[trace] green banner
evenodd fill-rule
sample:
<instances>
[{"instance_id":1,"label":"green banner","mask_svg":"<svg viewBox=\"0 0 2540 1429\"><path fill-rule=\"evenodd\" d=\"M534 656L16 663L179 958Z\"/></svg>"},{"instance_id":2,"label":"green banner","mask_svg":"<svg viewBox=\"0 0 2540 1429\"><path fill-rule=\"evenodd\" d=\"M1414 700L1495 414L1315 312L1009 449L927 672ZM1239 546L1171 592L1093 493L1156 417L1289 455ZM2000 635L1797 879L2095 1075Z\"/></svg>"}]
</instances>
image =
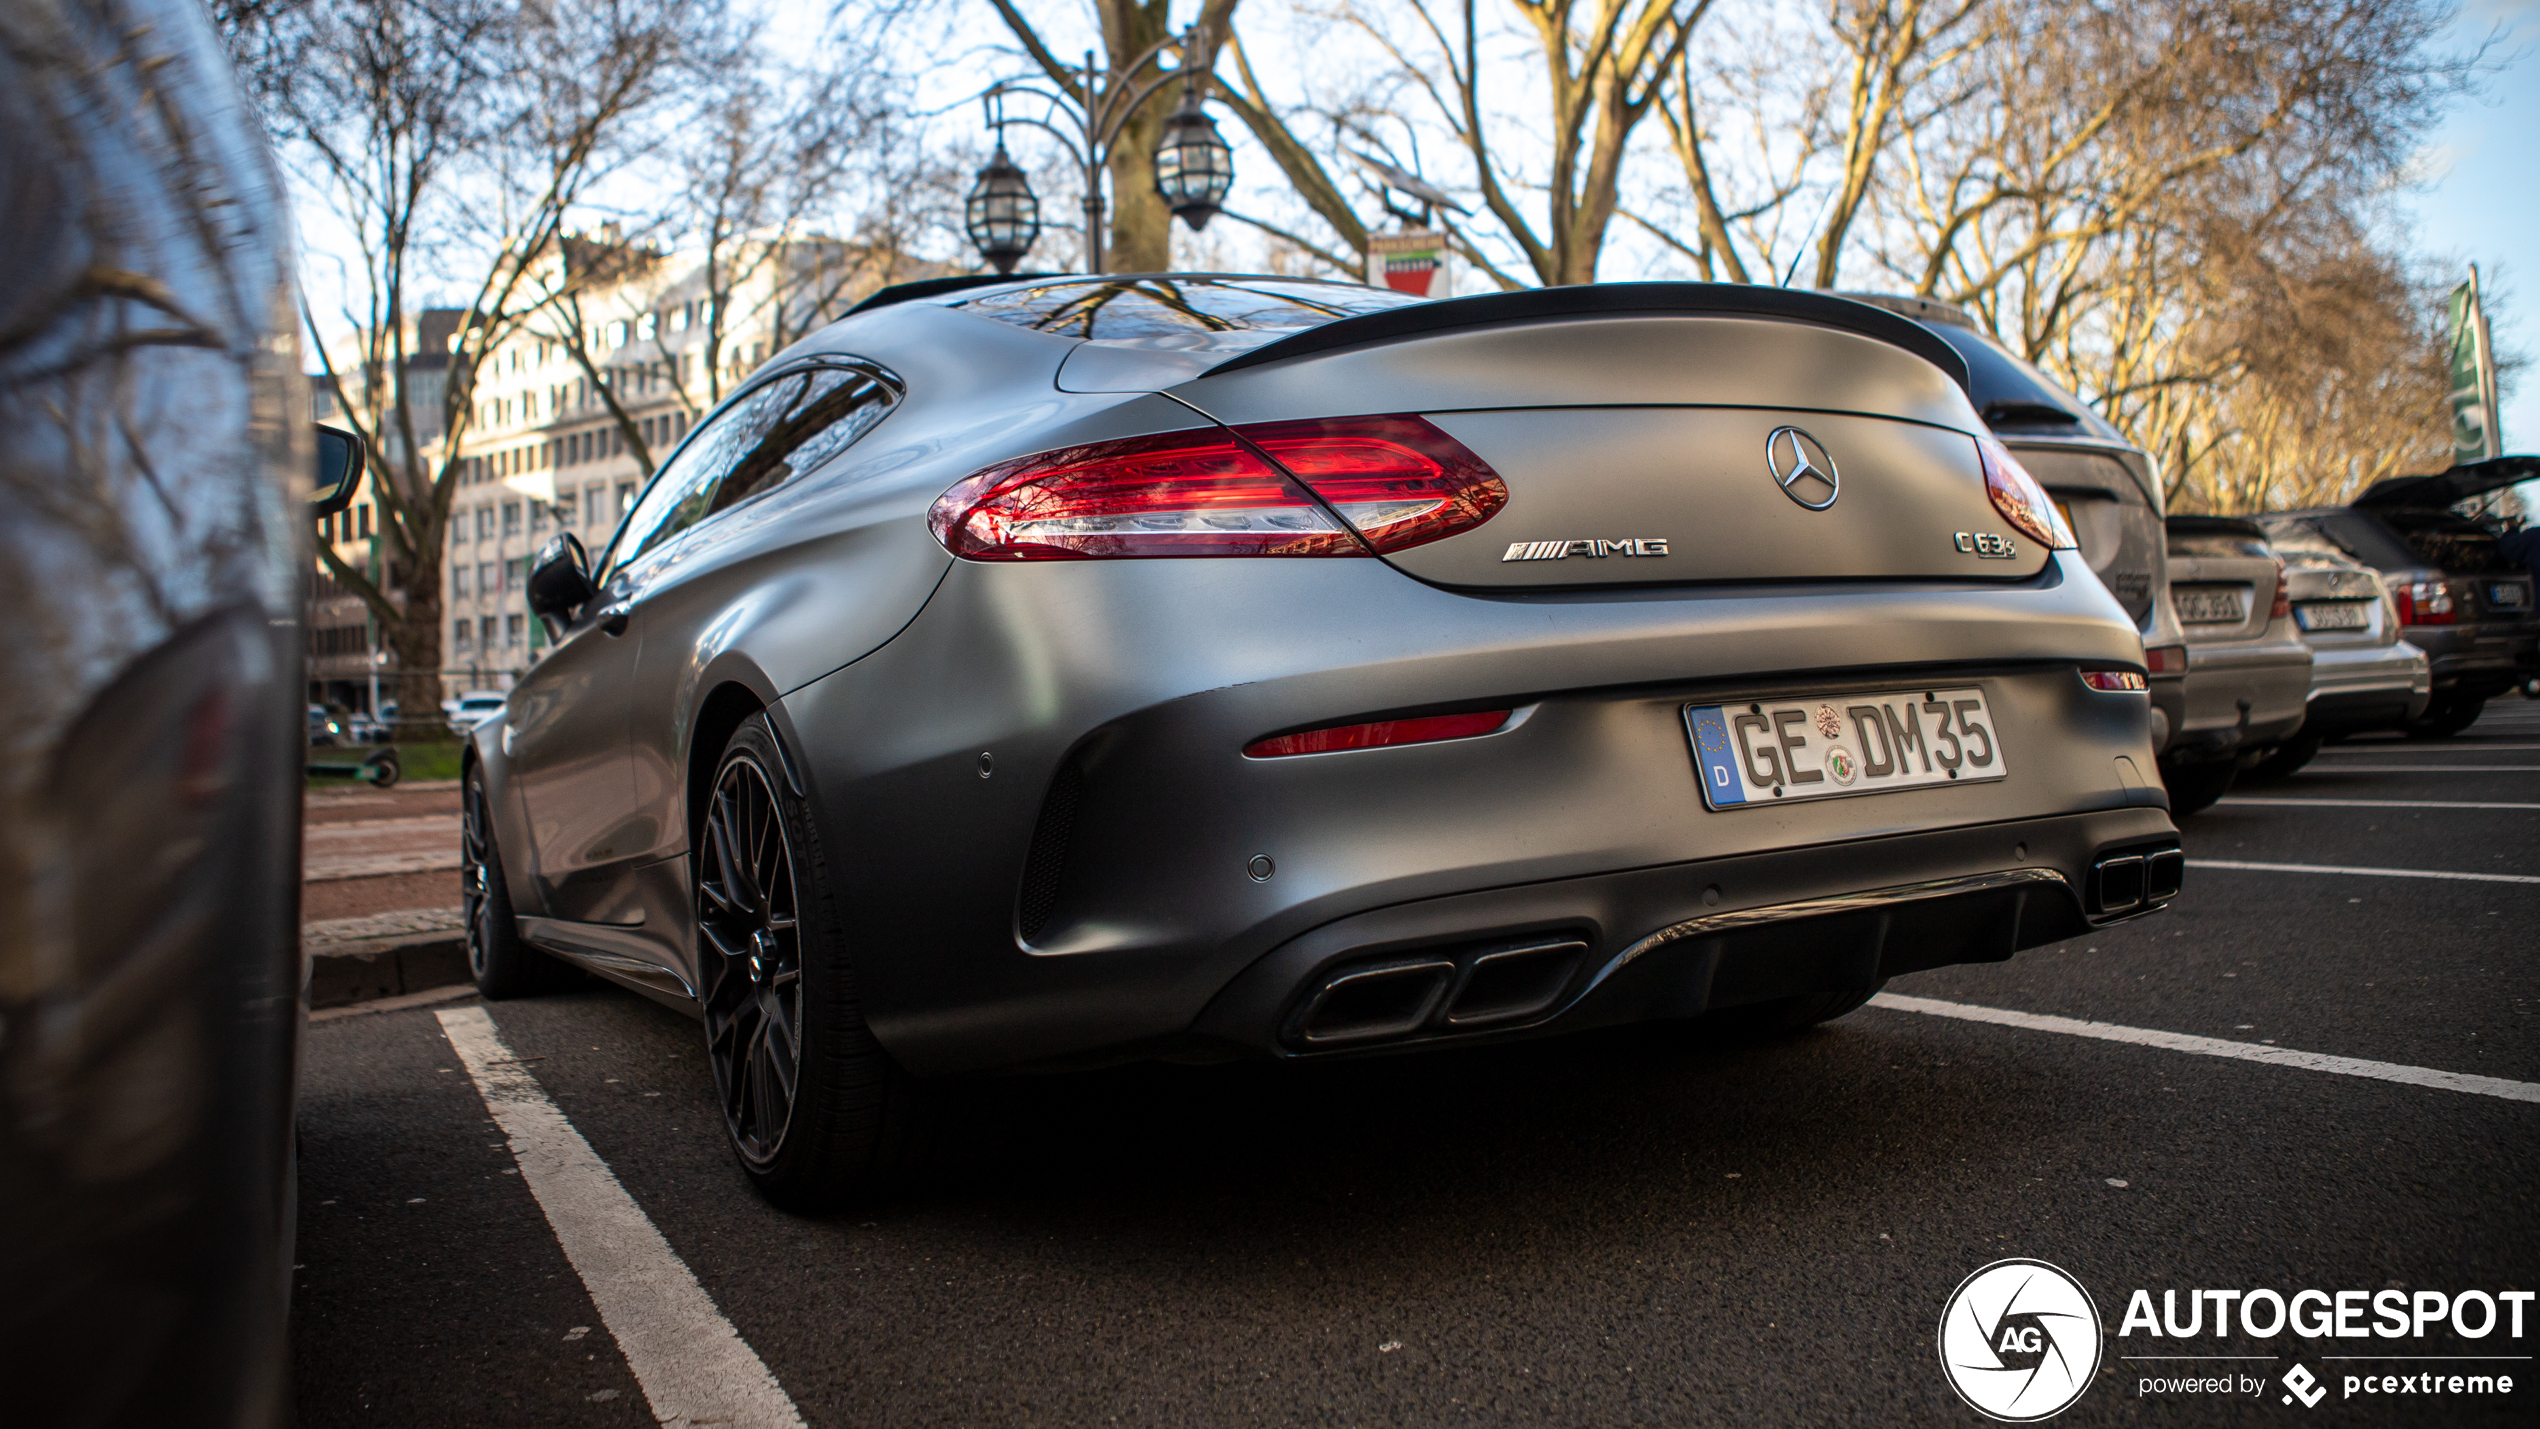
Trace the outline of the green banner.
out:
<instances>
[{"instance_id":1,"label":"green banner","mask_svg":"<svg viewBox=\"0 0 2540 1429\"><path fill-rule=\"evenodd\" d=\"M2485 322L2480 302L2475 268L2469 280L2455 288L2449 297L2447 365L2451 388L2449 397L2456 463L2478 461L2503 454L2493 407L2494 380Z\"/></svg>"}]
</instances>

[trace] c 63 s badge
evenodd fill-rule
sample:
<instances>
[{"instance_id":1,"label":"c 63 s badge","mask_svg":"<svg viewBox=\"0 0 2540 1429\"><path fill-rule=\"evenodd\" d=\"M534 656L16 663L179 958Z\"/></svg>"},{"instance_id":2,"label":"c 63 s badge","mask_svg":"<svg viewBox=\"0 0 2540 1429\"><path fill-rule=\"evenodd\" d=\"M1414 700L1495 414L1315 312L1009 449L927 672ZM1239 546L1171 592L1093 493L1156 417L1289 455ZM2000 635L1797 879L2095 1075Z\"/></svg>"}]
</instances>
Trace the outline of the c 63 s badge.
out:
<instances>
[{"instance_id":1,"label":"c 63 s badge","mask_svg":"<svg viewBox=\"0 0 2540 1429\"><path fill-rule=\"evenodd\" d=\"M1669 556L1669 538L1625 538L1512 542L1500 559L1504 562L1536 560L1555 560L1573 556L1596 558L1615 556L1651 558Z\"/></svg>"},{"instance_id":2,"label":"c 63 s badge","mask_svg":"<svg viewBox=\"0 0 2540 1429\"><path fill-rule=\"evenodd\" d=\"M2017 547L2008 537L1992 532L1970 532L1961 531L1953 534L1953 544L1957 550L1989 559L2011 559L2017 556Z\"/></svg>"}]
</instances>

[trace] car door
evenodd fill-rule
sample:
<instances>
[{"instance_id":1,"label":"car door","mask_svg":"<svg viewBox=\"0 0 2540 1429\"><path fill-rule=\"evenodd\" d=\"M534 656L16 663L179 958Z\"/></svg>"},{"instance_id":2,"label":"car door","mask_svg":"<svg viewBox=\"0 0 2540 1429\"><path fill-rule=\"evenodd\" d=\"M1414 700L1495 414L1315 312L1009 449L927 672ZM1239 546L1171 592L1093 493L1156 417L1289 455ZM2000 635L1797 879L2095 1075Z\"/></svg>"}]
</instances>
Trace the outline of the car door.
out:
<instances>
[{"instance_id":1,"label":"car door","mask_svg":"<svg viewBox=\"0 0 2540 1429\"><path fill-rule=\"evenodd\" d=\"M643 595L677 538L704 517L722 483L785 414L785 388L800 381L797 374L776 378L745 393L698 427L645 489L600 561L599 592L546 656L522 676L509 701L508 766L530 816L538 891L549 916L578 922L635 924L644 916L625 875L662 841L658 801L640 798L629 744L632 704L629 698L644 636Z\"/></svg>"}]
</instances>

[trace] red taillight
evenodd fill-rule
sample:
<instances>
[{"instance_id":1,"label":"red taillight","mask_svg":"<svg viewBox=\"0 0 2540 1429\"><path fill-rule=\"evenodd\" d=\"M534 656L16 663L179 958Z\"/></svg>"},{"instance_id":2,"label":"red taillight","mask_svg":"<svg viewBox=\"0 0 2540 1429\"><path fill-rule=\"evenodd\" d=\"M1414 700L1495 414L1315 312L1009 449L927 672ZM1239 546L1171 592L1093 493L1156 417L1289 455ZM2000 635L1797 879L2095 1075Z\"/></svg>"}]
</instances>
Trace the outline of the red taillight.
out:
<instances>
[{"instance_id":1,"label":"red taillight","mask_svg":"<svg viewBox=\"0 0 2540 1429\"><path fill-rule=\"evenodd\" d=\"M1221 427L1059 449L990 467L955 485L934 503L929 516L934 535L957 557L1005 561L1125 557L1258 555L1357 556L1367 552L1313 497Z\"/></svg>"},{"instance_id":2,"label":"red taillight","mask_svg":"<svg viewBox=\"0 0 2540 1429\"><path fill-rule=\"evenodd\" d=\"M2093 669L2081 671L2081 678L2089 688L2105 692L2142 692L2148 690L2148 680L2144 674L2129 670Z\"/></svg>"},{"instance_id":3,"label":"red taillight","mask_svg":"<svg viewBox=\"0 0 2540 1429\"><path fill-rule=\"evenodd\" d=\"M2393 586L2392 591L2402 624L2425 625L2450 625L2456 622L2456 608L2447 582L2421 580Z\"/></svg>"},{"instance_id":4,"label":"red taillight","mask_svg":"<svg viewBox=\"0 0 2540 1429\"><path fill-rule=\"evenodd\" d=\"M1478 456L1441 430L1416 415L1246 425L1235 429L1316 493L1378 552L1396 551L1469 530L1492 517L1508 500L1504 483Z\"/></svg>"},{"instance_id":5,"label":"red taillight","mask_svg":"<svg viewBox=\"0 0 2540 1429\"><path fill-rule=\"evenodd\" d=\"M1512 711L1499 710L1475 713L1425 717L1334 727L1262 739L1244 747L1246 757L1261 758L1383 747L1467 738L1492 733L1504 726Z\"/></svg>"},{"instance_id":6,"label":"red taillight","mask_svg":"<svg viewBox=\"0 0 2540 1429\"><path fill-rule=\"evenodd\" d=\"M2279 556L2276 560L2277 576L2274 595L2269 615L2270 620L2287 618L2291 613L2291 604L2285 562Z\"/></svg>"},{"instance_id":7,"label":"red taillight","mask_svg":"<svg viewBox=\"0 0 2540 1429\"><path fill-rule=\"evenodd\" d=\"M2146 664L2149 671L2156 674L2184 674L2188 665L2188 652L2185 646L2170 646L2166 647L2147 647L2146 652Z\"/></svg>"},{"instance_id":8,"label":"red taillight","mask_svg":"<svg viewBox=\"0 0 2540 1429\"><path fill-rule=\"evenodd\" d=\"M2047 493L2002 444L1987 435L1976 439L1989 495L1998 512L2018 530L2051 549L2077 549L2077 542Z\"/></svg>"},{"instance_id":9,"label":"red taillight","mask_svg":"<svg viewBox=\"0 0 2540 1429\"><path fill-rule=\"evenodd\" d=\"M933 504L929 527L950 552L976 561L1191 556L1352 556L1403 549L1475 528L1506 503L1506 487L1480 458L1419 416L1387 416L1202 429L1063 449L1003 463L961 481Z\"/></svg>"}]
</instances>

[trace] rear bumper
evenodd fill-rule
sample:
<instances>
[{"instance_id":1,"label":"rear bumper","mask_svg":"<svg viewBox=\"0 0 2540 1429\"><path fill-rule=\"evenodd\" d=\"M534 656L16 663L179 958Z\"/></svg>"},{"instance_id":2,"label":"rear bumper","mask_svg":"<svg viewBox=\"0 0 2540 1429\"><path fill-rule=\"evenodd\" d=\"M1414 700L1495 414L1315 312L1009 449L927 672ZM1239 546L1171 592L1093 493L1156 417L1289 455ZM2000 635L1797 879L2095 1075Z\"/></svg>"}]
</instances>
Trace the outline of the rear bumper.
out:
<instances>
[{"instance_id":1,"label":"rear bumper","mask_svg":"<svg viewBox=\"0 0 2540 1429\"><path fill-rule=\"evenodd\" d=\"M2400 727L2423 715L2431 699L2432 681L2430 662L2423 652L2404 641L2384 646L2316 647L2307 717L2300 731L2305 737Z\"/></svg>"},{"instance_id":2,"label":"rear bumper","mask_svg":"<svg viewBox=\"0 0 2540 1429\"><path fill-rule=\"evenodd\" d=\"M1801 850L1491 890L1387 908L1328 924L1283 945L1244 970L1204 1012L1187 1038L1191 1051L1291 1057L1408 1050L1430 1045L1560 1034L1810 994L1856 990L1904 973L1967 962L1994 961L2158 908L2177 888L2176 834L2163 811L2138 809L1868 841L1839 850ZM1431 979L1435 1006L1406 1006L1389 1024L1365 1014L1328 1016L1331 989L1373 970L1410 986ZM2098 866L2160 856L2155 888L2107 887ZM1541 967L1479 987L1510 953Z\"/></svg>"},{"instance_id":3,"label":"rear bumper","mask_svg":"<svg viewBox=\"0 0 2540 1429\"><path fill-rule=\"evenodd\" d=\"M1664 869L1629 908L1589 901L1560 916L1594 925L1598 950L1704 911L1700 896L1734 859L1774 856L1815 877L1799 897L1829 896L2016 867L2024 839L2073 880L2085 877L2081 846L2174 837L2152 759L2145 697L2087 689L2074 662L2137 663L2139 638L2096 581L2048 577L2013 589L1831 588L1482 598L1438 590L1368 561L959 563L908 633L860 661L784 697L779 722L797 741L834 884L859 938L858 973L874 1032L911 1069L928 1075L1146 1054L1192 1045L1194 1022L1241 973L1298 938L1383 910ZM1681 709L1689 702L1891 690L1945 680L1985 688L2010 774L2002 780L1712 812L1705 810ZM1432 744L1272 759L1245 758L1242 747L1266 734L1401 715L1487 708L1521 711L1499 734ZM2020 830L2056 818L2083 821L2063 843ZM1729 886L1721 907L1789 898Z\"/></svg>"},{"instance_id":4,"label":"rear bumper","mask_svg":"<svg viewBox=\"0 0 2540 1429\"><path fill-rule=\"evenodd\" d=\"M2210 762L2274 744L2293 733L2303 722L2312 680L2311 648L2297 640L2191 645L2185 685L2186 716L2169 741L2163 757L2186 763Z\"/></svg>"},{"instance_id":5,"label":"rear bumper","mask_svg":"<svg viewBox=\"0 0 2540 1429\"><path fill-rule=\"evenodd\" d=\"M2540 632L2529 622L2493 623L2449 627L2412 625L2403 628L2404 639L2425 649L2430 658L2433 688L2436 697L2482 698L2504 691L2540 672Z\"/></svg>"}]
</instances>

